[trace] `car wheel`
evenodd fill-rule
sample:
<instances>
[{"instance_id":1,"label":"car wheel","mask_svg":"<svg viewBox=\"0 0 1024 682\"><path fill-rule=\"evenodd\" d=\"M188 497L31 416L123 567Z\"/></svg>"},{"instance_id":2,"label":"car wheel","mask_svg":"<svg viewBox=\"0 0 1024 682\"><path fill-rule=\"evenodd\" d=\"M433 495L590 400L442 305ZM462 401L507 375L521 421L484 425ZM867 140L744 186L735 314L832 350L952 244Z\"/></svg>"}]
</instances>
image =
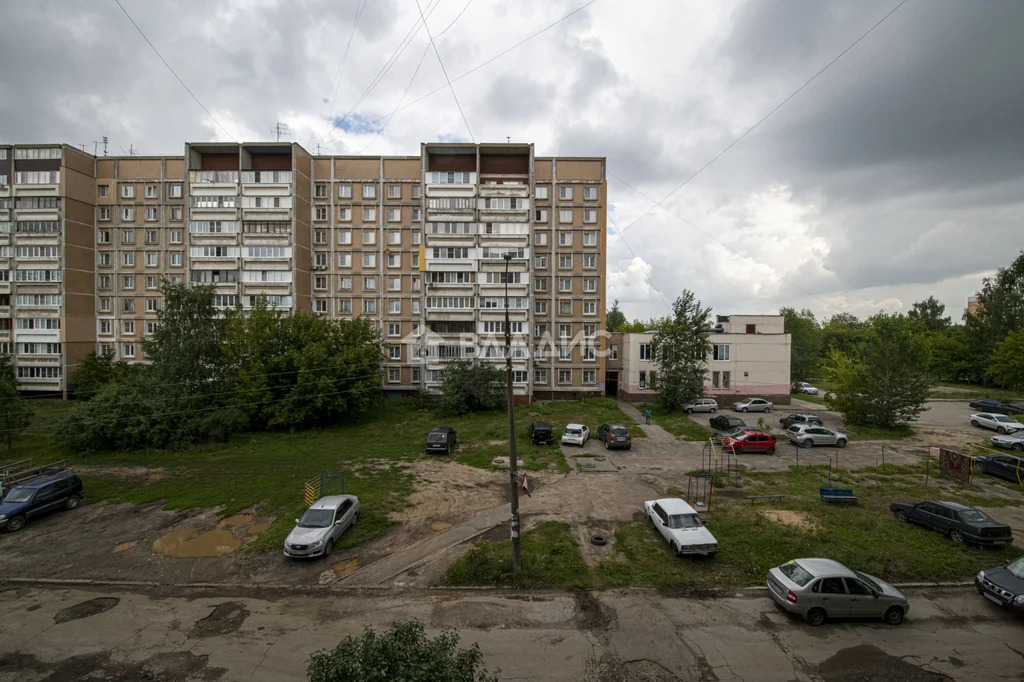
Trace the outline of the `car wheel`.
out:
<instances>
[{"instance_id":1,"label":"car wheel","mask_svg":"<svg viewBox=\"0 0 1024 682\"><path fill-rule=\"evenodd\" d=\"M7 532L11 532L11 533L20 531L26 524L26 518L23 516L15 516L8 520L6 528Z\"/></svg>"},{"instance_id":2,"label":"car wheel","mask_svg":"<svg viewBox=\"0 0 1024 682\"><path fill-rule=\"evenodd\" d=\"M355 525L358 523L359 519L359 514L360 513L356 512L353 517L353 519L351 523L351 525Z\"/></svg>"},{"instance_id":3,"label":"car wheel","mask_svg":"<svg viewBox=\"0 0 1024 682\"><path fill-rule=\"evenodd\" d=\"M333 539L328 539L325 546L323 556L326 557L330 555L333 549Z\"/></svg>"},{"instance_id":4,"label":"car wheel","mask_svg":"<svg viewBox=\"0 0 1024 682\"><path fill-rule=\"evenodd\" d=\"M743 453L742 448L734 446L733 444L732 448L733 454L737 455L737 456L742 454Z\"/></svg>"},{"instance_id":5,"label":"car wheel","mask_svg":"<svg viewBox=\"0 0 1024 682\"><path fill-rule=\"evenodd\" d=\"M808 448L809 448L813 447L814 443L811 439L807 439L801 442L800 443L801 447Z\"/></svg>"},{"instance_id":6,"label":"car wheel","mask_svg":"<svg viewBox=\"0 0 1024 682\"><path fill-rule=\"evenodd\" d=\"M981 474L985 473L985 468L982 462L975 461L973 469L976 473Z\"/></svg>"},{"instance_id":7,"label":"car wheel","mask_svg":"<svg viewBox=\"0 0 1024 682\"><path fill-rule=\"evenodd\" d=\"M650 524L651 528L656 528L655 523L653 518L649 513L647 517L648 518L649 526Z\"/></svg>"},{"instance_id":8,"label":"car wheel","mask_svg":"<svg viewBox=\"0 0 1024 682\"><path fill-rule=\"evenodd\" d=\"M775 453L775 448L773 447L771 447L766 450L766 454L769 455L774 455Z\"/></svg>"},{"instance_id":9,"label":"car wheel","mask_svg":"<svg viewBox=\"0 0 1024 682\"><path fill-rule=\"evenodd\" d=\"M840 448L844 448L848 442L844 439L838 439L836 442L836 447Z\"/></svg>"},{"instance_id":10,"label":"car wheel","mask_svg":"<svg viewBox=\"0 0 1024 682\"><path fill-rule=\"evenodd\" d=\"M1006 429L1005 428L1000 426L996 429L999 434L1004 434L1006 433Z\"/></svg>"},{"instance_id":11,"label":"car wheel","mask_svg":"<svg viewBox=\"0 0 1024 682\"><path fill-rule=\"evenodd\" d=\"M694 410L692 409L694 408L687 408L686 410L687 414L692 414Z\"/></svg>"},{"instance_id":12,"label":"car wheel","mask_svg":"<svg viewBox=\"0 0 1024 682\"><path fill-rule=\"evenodd\" d=\"M1020 443L1014 443L1012 447L1013 450L1019 452L1024 451L1024 444Z\"/></svg>"},{"instance_id":13,"label":"car wheel","mask_svg":"<svg viewBox=\"0 0 1024 682\"><path fill-rule=\"evenodd\" d=\"M978 428L979 426L979 424L977 420L971 420L971 422L970 422L972 426Z\"/></svg>"},{"instance_id":14,"label":"car wheel","mask_svg":"<svg viewBox=\"0 0 1024 682\"><path fill-rule=\"evenodd\" d=\"M743 413L747 413L748 412L748 408L744 407L739 410Z\"/></svg>"},{"instance_id":15,"label":"car wheel","mask_svg":"<svg viewBox=\"0 0 1024 682\"><path fill-rule=\"evenodd\" d=\"M79 505L81 498L76 495L72 495L66 500L65 505L66 509L70 510L75 508Z\"/></svg>"},{"instance_id":16,"label":"car wheel","mask_svg":"<svg viewBox=\"0 0 1024 682\"><path fill-rule=\"evenodd\" d=\"M807 623L816 627L822 625L826 619L826 614L824 610L820 608L812 608L805 616Z\"/></svg>"},{"instance_id":17,"label":"car wheel","mask_svg":"<svg viewBox=\"0 0 1024 682\"><path fill-rule=\"evenodd\" d=\"M894 513L897 519L903 522L908 522L909 520L906 511L903 510L899 510Z\"/></svg>"},{"instance_id":18,"label":"car wheel","mask_svg":"<svg viewBox=\"0 0 1024 682\"><path fill-rule=\"evenodd\" d=\"M952 529L949 534L950 539L957 544L964 544L964 537L961 531L956 529Z\"/></svg>"},{"instance_id":19,"label":"car wheel","mask_svg":"<svg viewBox=\"0 0 1024 682\"><path fill-rule=\"evenodd\" d=\"M674 556L679 556L679 551L675 543L673 542L674 543L670 543L670 548Z\"/></svg>"},{"instance_id":20,"label":"car wheel","mask_svg":"<svg viewBox=\"0 0 1024 682\"><path fill-rule=\"evenodd\" d=\"M717 411L717 409L716 408L712 408L710 411L711 414L715 414Z\"/></svg>"},{"instance_id":21,"label":"car wheel","mask_svg":"<svg viewBox=\"0 0 1024 682\"><path fill-rule=\"evenodd\" d=\"M904 616L904 610L899 607L895 606L890 608L885 612L884 619L884 623L894 626L901 624Z\"/></svg>"},{"instance_id":22,"label":"car wheel","mask_svg":"<svg viewBox=\"0 0 1024 682\"><path fill-rule=\"evenodd\" d=\"M766 407L764 411L765 413L769 413L771 412L771 408L770 407Z\"/></svg>"},{"instance_id":23,"label":"car wheel","mask_svg":"<svg viewBox=\"0 0 1024 682\"><path fill-rule=\"evenodd\" d=\"M605 440L604 442L604 446L606 450L611 450L610 445L608 440Z\"/></svg>"}]
</instances>

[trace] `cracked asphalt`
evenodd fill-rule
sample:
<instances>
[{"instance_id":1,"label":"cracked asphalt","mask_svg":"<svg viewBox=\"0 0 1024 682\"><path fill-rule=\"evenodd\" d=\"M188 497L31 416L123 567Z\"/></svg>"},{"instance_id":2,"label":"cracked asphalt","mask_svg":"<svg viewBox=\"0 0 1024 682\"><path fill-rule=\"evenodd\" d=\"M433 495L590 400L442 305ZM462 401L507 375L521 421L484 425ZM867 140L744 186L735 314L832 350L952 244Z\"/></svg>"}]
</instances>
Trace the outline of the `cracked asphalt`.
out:
<instances>
[{"instance_id":1,"label":"cracked asphalt","mask_svg":"<svg viewBox=\"0 0 1024 682\"><path fill-rule=\"evenodd\" d=\"M492 671L500 668L500 679L625 681L630 680L820 680L828 682L871 680L1024 680L1024 623L980 598L972 588L908 589L912 610L906 622L897 628L864 621L831 622L814 629L782 612L760 591L705 598L672 597L648 589L595 592L540 592L420 590L256 590L239 587L230 592L192 588L78 588L9 585L0 589L0 680L260 680L303 679L309 655L369 626L382 628L397 620L416 617L432 632L458 627L464 646L478 642Z\"/></svg>"}]
</instances>

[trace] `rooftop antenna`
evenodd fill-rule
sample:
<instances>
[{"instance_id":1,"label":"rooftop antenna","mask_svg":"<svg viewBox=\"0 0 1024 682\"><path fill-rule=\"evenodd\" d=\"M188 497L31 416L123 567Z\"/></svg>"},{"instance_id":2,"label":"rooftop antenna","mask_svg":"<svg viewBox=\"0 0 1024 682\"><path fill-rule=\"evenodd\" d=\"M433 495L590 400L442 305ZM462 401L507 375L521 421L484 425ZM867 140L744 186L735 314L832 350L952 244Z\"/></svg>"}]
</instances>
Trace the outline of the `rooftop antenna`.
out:
<instances>
[{"instance_id":1,"label":"rooftop antenna","mask_svg":"<svg viewBox=\"0 0 1024 682\"><path fill-rule=\"evenodd\" d=\"M131 144L128 150L124 150L124 148L122 148L122 152L128 155L129 156L134 156L137 154L134 148L133 144Z\"/></svg>"},{"instance_id":2,"label":"rooftop antenna","mask_svg":"<svg viewBox=\"0 0 1024 682\"><path fill-rule=\"evenodd\" d=\"M271 128L271 133L276 135L277 142L280 142L282 136L291 136L292 132L287 124L279 122L275 124L275 126Z\"/></svg>"},{"instance_id":3,"label":"rooftop antenna","mask_svg":"<svg viewBox=\"0 0 1024 682\"><path fill-rule=\"evenodd\" d=\"M510 136L507 136L507 143L511 144L510 143Z\"/></svg>"},{"instance_id":4,"label":"rooftop antenna","mask_svg":"<svg viewBox=\"0 0 1024 682\"><path fill-rule=\"evenodd\" d=\"M103 156L107 156L108 152L107 150L108 140L108 136L104 136L102 137L103 149Z\"/></svg>"}]
</instances>

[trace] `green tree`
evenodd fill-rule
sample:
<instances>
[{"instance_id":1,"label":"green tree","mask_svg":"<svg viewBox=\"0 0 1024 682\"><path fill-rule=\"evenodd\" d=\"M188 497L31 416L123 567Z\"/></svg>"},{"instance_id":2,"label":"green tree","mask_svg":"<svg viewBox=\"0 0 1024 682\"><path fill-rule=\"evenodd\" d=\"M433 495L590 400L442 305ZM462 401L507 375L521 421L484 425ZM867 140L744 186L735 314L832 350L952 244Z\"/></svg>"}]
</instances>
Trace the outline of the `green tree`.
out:
<instances>
[{"instance_id":1,"label":"green tree","mask_svg":"<svg viewBox=\"0 0 1024 682\"><path fill-rule=\"evenodd\" d=\"M977 292L979 307L976 314L964 316L968 342L973 358L972 372L978 380L985 378L992 353L997 345L1010 334L1024 328L1024 250L1009 267L998 269L995 277L985 279L981 290Z\"/></svg>"},{"instance_id":2,"label":"green tree","mask_svg":"<svg viewBox=\"0 0 1024 682\"><path fill-rule=\"evenodd\" d=\"M496 365L475 360L455 360L446 364L443 372L441 408L442 412L449 415L461 415L473 412L500 409L506 405L506 376L504 367L500 368Z\"/></svg>"},{"instance_id":3,"label":"green tree","mask_svg":"<svg viewBox=\"0 0 1024 682\"><path fill-rule=\"evenodd\" d=\"M711 325L711 308L703 308L692 292L685 289L673 304L673 314L662 323L652 338L652 356L657 369L657 397L662 408L672 411L680 409L683 405L703 394L707 369L707 358L711 348L708 330Z\"/></svg>"},{"instance_id":4,"label":"green tree","mask_svg":"<svg viewBox=\"0 0 1024 682\"><path fill-rule=\"evenodd\" d=\"M864 338L866 333L865 325L850 313L840 313L832 317L825 319L822 325L820 356L827 359L834 349L847 354L855 353L857 348Z\"/></svg>"},{"instance_id":5,"label":"green tree","mask_svg":"<svg viewBox=\"0 0 1024 682\"><path fill-rule=\"evenodd\" d=\"M68 388L78 400L89 400L96 394L101 387L116 379L129 370L129 365L122 361L115 361L112 354L102 354L98 355L94 352L90 352L69 377Z\"/></svg>"},{"instance_id":6,"label":"green tree","mask_svg":"<svg viewBox=\"0 0 1024 682\"><path fill-rule=\"evenodd\" d=\"M879 313L868 320L863 330L863 338L850 353L832 349L824 364L824 377L831 387L832 392L826 399L830 408L842 412L848 423L892 428L906 424L917 417L923 409L928 396L929 386L927 347L914 322L903 316Z\"/></svg>"},{"instance_id":7,"label":"green tree","mask_svg":"<svg viewBox=\"0 0 1024 682\"><path fill-rule=\"evenodd\" d=\"M791 373L790 382L803 381L809 381L817 377L820 350L822 341L822 332L813 312L808 309L797 310L791 307L782 307L779 312L784 318L784 332L791 334Z\"/></svg>"},{"instance_id":8,"label":"green tree","mask_svg":"<svg viewBox=\"0 0 1024 682\"><path fill-rule=\"evenodd\" d=\"M934 332L943 330L951 324L951 317L943 317L945 309L945 305L941 303L933 296L930 296L923 301L915 302L907 315L909 319L918 321L923 325L926 330Z\"/></svg>"},{"instance_id":9,"label":"green tree","mask_svg":"<svg viewBox=\"0 0 1024 682\"><path fill-rule=\"evenodd\" d=\"M943 330L929 333L924 336L929 352L929 374L933 379L957 382L966 381L971 378L972 358L970 348L967 341L965 329L962 325L951 325Z\"/></svg>"},{"instance_id":10,"label":"green tree","mask_svg":"<svg viewBox=\"0 0 1024 682\"><path fill-rule=\"evenodd\" d=\"M987 375L1002 386L1017 390L1024 391L1024 328L1008 335L996 346L991 358L987 371Z\"/></svg>"},{"instance_id":11,"label":"green tree","mask_svg":"<svg viewBox=\"0 0 1024 682\"><path fill-rule=\"evenodd\" d=\"M183 393L214 393L224 381L221 342L225 319L214 305L215 293L213 286L207 286L171 283L165 280L161 288L164 304L157 313L157 324L154 332L142 341L142 348L153 369L163 381L180 383Z\"/></svg>"},{"instance_id":12,"label":"green tree","mask_svg":"<svg viewBox=\"0 0 1024 682\"><path fill-rule=\"evenodd\" d=\"M19 392L17 379L8 355L0 355L0 433L10 452L14 438L32 424L34 412L26 399L22 398Z\"/></svg>"},{"instance_id":13,"label":"green tree","mask_svg":"<svg viewBox=\"0 0 1024 682\"><path fill-rule=\"evenodd\" d=\"M615 332L620 331L619 327L623 326L627 321L626 317L619 308L619 301L616 299L613 303L612 308L606 312L606 330L610 332Z\"/></svg>"},{"instance_id":14,"label":"green tree","mask_svg":"<svg viewBox=\"0 0 1024 682\"><path fill-rule=\"evenodd\" d=\"M496 682L498 678L490 674L484 664L483 656L477 643L466 649L459 649L460 640L457 631L448 630L433 638L426 635L423 625L414 619L395 624L381 635L367 627L361 637L347 636L332 650L322 650L312 654L307 670L309 682L376 682L386 680L400 680L404 682Z\"/></svg>"}]
</instances>

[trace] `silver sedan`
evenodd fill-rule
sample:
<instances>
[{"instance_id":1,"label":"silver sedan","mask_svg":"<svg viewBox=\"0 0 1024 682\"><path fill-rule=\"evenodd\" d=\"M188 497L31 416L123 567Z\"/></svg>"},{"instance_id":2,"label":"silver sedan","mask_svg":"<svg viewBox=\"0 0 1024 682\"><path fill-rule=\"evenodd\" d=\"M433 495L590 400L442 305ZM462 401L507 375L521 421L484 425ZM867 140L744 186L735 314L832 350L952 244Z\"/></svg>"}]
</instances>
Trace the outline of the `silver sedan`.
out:
<instances>
[{"instance_id":1,"label":"silver sedan","mask_svg":"<svg viewBox=\"0 0 1024 682\"><path fill-rule=\"evenodd\" d=\"M890 625L899 625L909 610L908 600L899 590L879 578L853 570L834 560L818 558L808 558L790 561L769 571L767 581L769 592L774 601L785 610L800 616L813 626L820 626L828 618L843 617L866 618L880 618Z\"/></svg>"},{"instance_id":2,"label":"silver sedan","mask_svg":"<svg viewBox=\"0 0 1024 682\"><path fill-rule=\"evenodd\" d=\"M808 448L818 445L832 445L840 448L845 447L848 441L847 434L829 429L819 425L811 424L792 424L785 433L791 442L802 447Z\"/></svg>"},{"instance_id":3,"label":"silver sedan","mask_svg":"<svg viewBox=\"0 0 1024 682\"><path fill-rule=\"evenodd\" d=\"M1024 430L1024 424L1002 414L990 413L979 413L971 415L970 424L976 428L985 428L994 430L1001 434L1012 433Z\"/></svg>"},{"instance_id":4,"label":"silver sedan","mask_svg":"<svg viewBox=\"0 0 1024 682\"><path fill-rule=\"evenodd\" d=\"M329 556L335 543L347 529L358 521L360 506L359 498L353 495L336 495L321 498L306 510L302 518L296 520L296 526L288 535L284 544L284 555L293 558L306 557Z\"/></svg>"}]
</instances>

